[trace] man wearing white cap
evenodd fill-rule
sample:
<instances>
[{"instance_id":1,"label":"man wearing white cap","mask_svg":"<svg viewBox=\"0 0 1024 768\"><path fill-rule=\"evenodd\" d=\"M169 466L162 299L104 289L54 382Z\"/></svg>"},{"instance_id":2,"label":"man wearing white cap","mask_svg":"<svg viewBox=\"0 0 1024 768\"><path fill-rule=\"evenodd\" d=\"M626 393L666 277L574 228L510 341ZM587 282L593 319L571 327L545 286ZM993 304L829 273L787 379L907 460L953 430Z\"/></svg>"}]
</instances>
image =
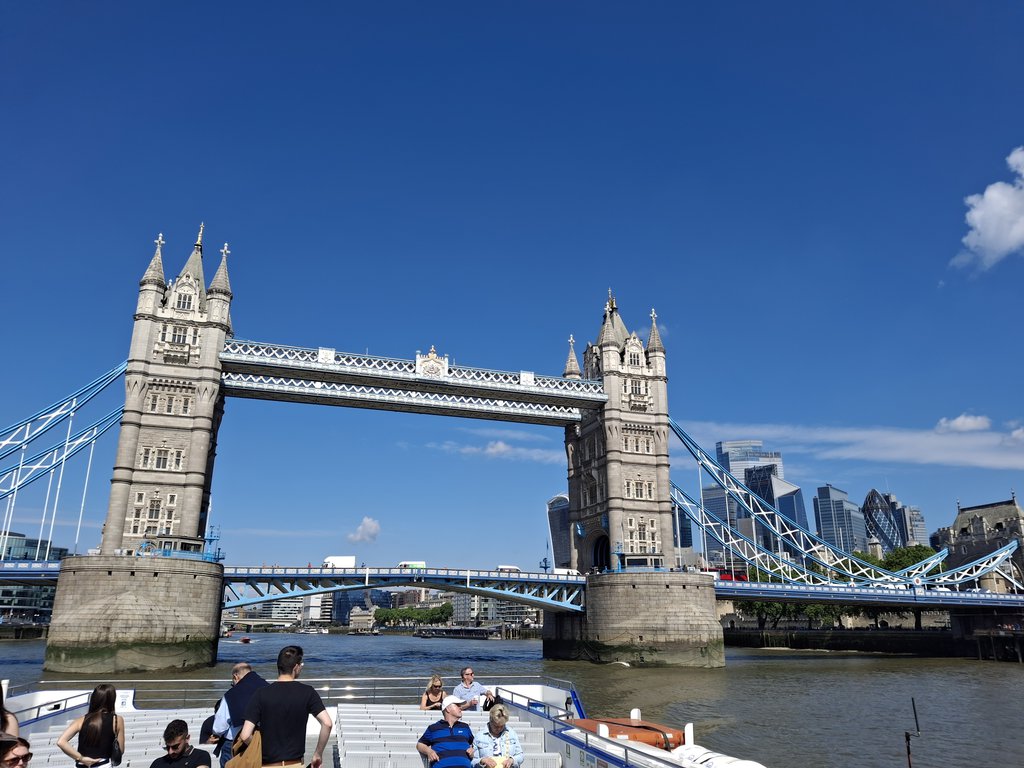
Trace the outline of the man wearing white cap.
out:
<instances>
[{"instance_id":1,"label":"man wearing white cap","mask_svg":"<svg viewBox=\"0 0 1024 768\"><path fill-rule=\"evenodd\" d=\"M449 695L443 699L441 708L442 719L428 726L416 745L417 751L427 759L432 768L471 768L474 738L471 728L466 724L461 722L463 701L455 696Z\"/></svg>"}]
</instances>

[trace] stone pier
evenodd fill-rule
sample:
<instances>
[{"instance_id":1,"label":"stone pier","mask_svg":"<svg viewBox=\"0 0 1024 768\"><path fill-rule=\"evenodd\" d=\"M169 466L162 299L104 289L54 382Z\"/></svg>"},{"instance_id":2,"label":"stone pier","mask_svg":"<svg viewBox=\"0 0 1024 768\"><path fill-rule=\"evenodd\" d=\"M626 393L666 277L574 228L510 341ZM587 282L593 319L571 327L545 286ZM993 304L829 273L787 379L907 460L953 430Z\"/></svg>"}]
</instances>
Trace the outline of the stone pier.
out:
<instances>
[{"instance_id":1,"label":"stone pier","mask_svg":"<svg viewBox=\"0 0 1024 768\"><path fill-rule=\"evenodd\" d=\"M603 663L622 661L635 665L666 666L721 667L725 665L723 631L717 617L713 579L710 575L684 572L653 571L607 573L588 577L585 616L549 612L545 614L543 653L545 658L588 660Z\"/></svg>"},{"instance_id":2,"label":"stone pier","mask_svg":"<svg viewBox=\"0 0 1024 768\"><path fill-rule=\"evenodd\" d=\"M213 665L216 660L223 589L223 567L217 563L180 558L107 556L69 557L62 562L44 661L44 670L95 675Z\"/></svg>"}]
</instances>

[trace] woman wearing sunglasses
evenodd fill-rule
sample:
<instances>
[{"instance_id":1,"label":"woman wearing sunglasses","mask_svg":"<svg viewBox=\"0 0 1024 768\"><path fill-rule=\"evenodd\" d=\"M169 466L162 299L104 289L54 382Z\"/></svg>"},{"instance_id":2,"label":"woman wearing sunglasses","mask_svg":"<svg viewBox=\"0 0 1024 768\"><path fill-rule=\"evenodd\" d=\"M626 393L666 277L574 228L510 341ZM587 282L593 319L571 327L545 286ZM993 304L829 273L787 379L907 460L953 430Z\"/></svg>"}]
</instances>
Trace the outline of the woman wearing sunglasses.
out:
<instances>
[{"instance_id":1,"label":"woman wearing sunglasses","mask_svg":"<svg viewBox=\"0 0 1024 768\"><path fill-rule=\"evenodd\" d=\"M435 674L429 680L428 686L422 695L420 705L420 710L440 710L445 694L441 677Z\"/></svg>"},{"instance_id":2,"label":"woman wearing sunglasses","mask_svg":"<svg viewBox=\"0 0 1024 768\"><path fill-rule=\"evenodd\" d=\"M0 733L0 764L5 768L27 768L32 757L29 741L7 733Z\"/></svg>"}]
</instances>

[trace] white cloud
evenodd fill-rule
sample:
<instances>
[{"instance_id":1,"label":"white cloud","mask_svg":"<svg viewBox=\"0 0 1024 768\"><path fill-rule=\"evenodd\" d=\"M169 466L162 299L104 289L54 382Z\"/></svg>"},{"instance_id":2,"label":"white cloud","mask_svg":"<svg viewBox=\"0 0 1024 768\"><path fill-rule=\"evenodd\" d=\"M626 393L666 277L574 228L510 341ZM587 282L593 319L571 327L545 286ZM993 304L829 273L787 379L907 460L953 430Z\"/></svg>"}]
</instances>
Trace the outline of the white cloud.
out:
<instances>
[{"instance_id":1,"label":"white cloud","mask_svg":"<svg viewBox=\"0 0 1024 768\"><path fill-rule=\"evenodd\" d=\"M560 449L526 448L518 446L513 446L502 440L489 441L484 445L475 445L459 443L450 440L439 443L427 443L428 448L452 454L468 456L483 456L487 458L526 461L547 464L557 464L564 463L566 459L564 451Z\"/></svg>"},{"instance_id":2,"label":"white cloud","mask_svg":"<svg viewBox=\"0 0 1024 768\"><path fill-rule=\"evenodd\" d=\"M381 527L378 521L368 516L364 516L360 524L355 531L347 534L348 541L353 542L372 542L376 540L380 533Z\"/></svg>"},{"instance_id":3,"label":"white cloud","mask_svg":"<svg viewBox=\"0 0 1024 768\"><path fill-rule=\"evenodd\" d=\"M980 271L988 270L1009 255L1018 251L1024 252L1024 146L1015 148L1007 158L1007 164L1016 176L1012 184L997 182L989 185L983 193L970 195L964 199L969 211L965 217L970 229L962 241L966 249L951 260L951 265L962 268L973 267Z\"/></svg>"},{"instance_id":4,"label":"white cloud","mask_svg":"<svg viewBox=\"0 0 1024 768\"><path fill-rule=\"evenodd\" d=\"M936 426L936 431L941 432L967 432L988 430L991 426L991 420L985 416L975 416L964 413L953 419L941 418Z\"/></svg>"},{"instance_id":5,"label":"white cloud","mask_svg":"<svg viewBox=\"0 0 1024 768\"><path fill-rule=\"evenodd\" d=\"M913 429L875 426L859 428L772 424L747 424L697 422L686 424L687 432L702 445L712 445L716 440L753 438L760 439L785 455L796 454L815 460L856 460L875 463L899 463L915 465L934 465L1002 470L1024 470L1024 435L987 428L964 431L929 429Z\"/></svg>"}]
</instances>

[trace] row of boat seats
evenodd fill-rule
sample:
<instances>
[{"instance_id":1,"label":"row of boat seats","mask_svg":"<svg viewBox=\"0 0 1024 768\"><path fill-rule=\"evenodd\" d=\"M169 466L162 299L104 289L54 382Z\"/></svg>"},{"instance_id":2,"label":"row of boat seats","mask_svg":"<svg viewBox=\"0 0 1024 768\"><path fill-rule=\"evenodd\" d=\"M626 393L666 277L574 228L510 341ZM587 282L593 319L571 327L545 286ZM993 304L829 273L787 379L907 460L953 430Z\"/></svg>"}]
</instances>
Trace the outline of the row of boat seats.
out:
<instances>
[{"instance_id":1,"label":"row of boat seats","mask_svg":"<svg viewBox=\"0 0 1024 768\"><path fill-rule=\"evenodd\" d=\"M389 755L378 752L350 752L341 757L340 768L423 768L423 762L418 753L410 752ZM561 768L561 756L557 753L541 753L539 754L528 754L524 763L524 768Z\"/></svg>"},{"instance_id":2,"label":"row of boat seats","mask_svg":"<svg viewBox=\"0 0 1024 768\"><path fill-rule=\"evenodd\" d=\"M416 742L428 725L438 719L437 711L422 711L411 705L338 704L336 716L336 768L424 768L422 758L415 749ZM544 753L544 729L517 718L513 708L508 725L517 732L526 754L525 768L561 768L562 762L560 753ZM462 720L476 732L486 729L489 716L486 712L465 712Z\"/></svg>"},{"instance_id":3,"label":"row of boat seats","mask_svg":"<svg viewBox=\"0 0 1024 768\"><path fill-rule=\"evenodd\" d=\"M396 755L406 753L415 753L415 740L404 739L390 741L368 740L346 740L338 744L339 755L343 758L351 752L378 752L384 754ZM542 737L538 736L522 741L523 751L529 755L543 753Z\"/></svg>"}]
</instances>

